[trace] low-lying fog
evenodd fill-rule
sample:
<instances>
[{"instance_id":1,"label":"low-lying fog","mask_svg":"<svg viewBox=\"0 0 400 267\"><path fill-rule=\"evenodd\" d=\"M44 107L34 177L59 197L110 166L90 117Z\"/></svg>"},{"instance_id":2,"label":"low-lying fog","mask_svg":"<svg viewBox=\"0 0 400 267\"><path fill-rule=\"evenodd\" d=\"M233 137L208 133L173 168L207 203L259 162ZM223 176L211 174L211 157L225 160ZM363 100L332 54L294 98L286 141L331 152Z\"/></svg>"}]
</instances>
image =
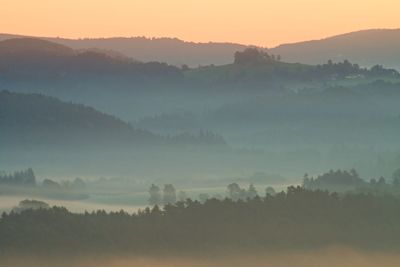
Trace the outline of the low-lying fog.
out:
<instances>
[{"instance_id":1,"label":"low-lying fog","mask_svg":"<svg viewBox=\"0 0 400 267\"><path fill-rule=\"evenodd\" d=\"M143 185L139 188L135 189L132 185L128 185L124 184L111 184L115 187L107 191L102 188L91 188L87 199L71 200L59 199L55 199L26 194L14 195L0 195L0 214L4 212L10 212L14 207L18 206L19 202L26 199L33 199L45 202L51 206L61 206L66 208L73 213L79 213L90 212L100 210L104 210L108 212L116 212L122 210L131 214L148 206L149 193L146 191L150 187L150 183L147 187ZM179 186L179 184L175 184L177 194L183 191L188 198L199 200L199 196L204 194L211 198L214 197L225 197L227 193L227 187L222 185L210 186L201 185L189 188ZM284 191L289 186L296 183L286 183L282 184L260 184L254 186L262 197L265 193L265 188L272 185L276 191ZM248 185L246 181L241 185L246 188ZM234 181L225 181L227 185Z\"/></svg>"},{"instance_id":2,"label":"low-lying fog","mask_svg":"<svg viewBox=\"0 0 400 267\"><path fill-rule=\"evenodd\" d=\"M79 200L74 201L70 200L59 200L39 198L35 197L34 199L46 202L51 206L59 206L66 207L69 211L77 213L82 213L86 211L90 212L98 210L104 210L108 212L113 211L119 211L122 209L127 212L130 213L136 212L138 209L144 207L139 205L113 204L95 203L88 200ZM29 197L17 196L0 196L0 213L4 212L8 212L18 205L19 202L25 199L33 199Z\"/></svg>"}]
</instances>

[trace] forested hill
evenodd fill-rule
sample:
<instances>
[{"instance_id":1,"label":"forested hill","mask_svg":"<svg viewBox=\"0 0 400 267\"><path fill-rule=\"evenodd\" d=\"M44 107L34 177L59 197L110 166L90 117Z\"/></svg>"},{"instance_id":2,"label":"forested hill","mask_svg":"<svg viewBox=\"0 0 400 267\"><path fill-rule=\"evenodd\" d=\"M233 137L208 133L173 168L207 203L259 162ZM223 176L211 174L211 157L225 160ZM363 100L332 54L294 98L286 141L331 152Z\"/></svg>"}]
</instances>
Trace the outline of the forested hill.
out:
<instances>
[{"instance_id":1,"label":"forested hill","mask_svg":"<svg viewBox=\"0 0 400 267\"><path fill-rule=\"evenodd\" d=\"M227 198L223 200L211 199L203 203L191 200L165 205L164 209L155 206L131 215L123 211L111 213L103 211L81 214L73 214L62 208L27 210L20 213L3 214L0 220L0 253L24 253L28 252L46 255L63 252L67 255L92 252L99 253L109 252L143 256L148 255L161 255L165 253L172 255L185 255L196 254L209 256L212 252L247 251L261 251L266 252L283 249L315 249L336 246L352 247L358 249L368 249L372 252L380 251L384 249L398 251L400 247L400 226L398 222L400 217L400 199L390 195L381 196L361 194L341 195L320 191L311 191L298 187L289 187L287 192L235 201Z\"/></svg>"},{"instance_id":2,"label":"forested hill","mask_svg":"<svg viewBox=\"0 0 400 267\"><path fill-rule=\"evenodd\" d=\"M309 83L314 82L351 79L380 78L398 79L400 75L397 71L377 65L371 68L363 68L356 64L345 60L339 63L328 61L324 64L316 65L295 64L283 62L279 55L269 54L262 50L254 48L248 48L242 51L234 51L230 56L232 64L217 66L211 65L203 67L190 68L186 67L179 68L159 62L139 62L115 52L98 49L75 50L66 46L40 39L19 38L0 41L0 87L12 89L20 89L21 84L30 84L30 88L37 88L49 95L49 89L54 88L58 91L62 88L76 88L80 94L83 89L96 90L115 88L129 88L142 89L148 86L154 88L163 89L168 86L185 88L208 83L218 83L230 87L231 83L249 85L274 83L285 84L295 82Z\"/></svg>"},{"instance_id":3,"label":"forested hill","mask_svg":"<svg viewBox=\"0 0 400 267\"><path fill-rule=\"evenodd\" d=\"M323 64L311 65L296 63L289 63L284 61L279 54L271 54L255 48L249 48L242 51L237 51L232 57L233 63L221 66L208 66L196 68L185 73L189 79L207 81L212 81L220 83L234 83L243 82L247 84L253 84L278 83L282 84L290 82L300 82L305 83L327 81L362 80L369 79L400 79L399 72L394 69L387 69L380 65L375 65L370 68L364 68L357 64L346 60L336 63L330 60L326 60Z\"/></svg>"},{"instance_id":4,"label":"forested hill","mask_svg":"<svg viewBox=\"0 0 400 267\"><path fill-rule=\"evenodd\" d=\"M0 82L15 81L34 81L73 80L99 79L104 77L121 78L131 81L137 81L175 79L181 77L180 69L163 63L156 62L142 63L109 51L103 51L98 49L76 50L70 48L56 43L39 39L25 38L16 38L5 40L0 42Z\"/></svg>"},{"instance_id":5,"label":"forested hill","mask_svg":"<svg viewBox=\"0 0 400 267\"><path fill-rule=\"evenodd\" d=\"M400 57L398 50L400 43L400 29L371 29L332 36L318 40L311 40L302 42L283 44L268 50L272 54L280 54L285 62L297 62L305 64L321 64L331 59L335 62L340 62L346 59L350 61L359 63L361 66L370 67L379 63L390 68L400 69ZM229 64L233 53L247 48L250 46L232 43L199 43L182 41L176 38L156 38L136 37L122 38L73 39L59 38L40 38L45 40L68 46L74 49L84 49L95 48L115 51L144 62L153 61L165 62L177 66L184 64L194 67L213 64L218 65ZM9 34L0 34L0 41L13 38L20 38L25 36Z\"/></svg>"},{"instance_id":6,"label":"forested hill","mask_svg":"<svg viewBox=\"0 0 400 267\"><path fill-rule=\"evenodd\" d=\"M92 108L82 105L62 102L58 99L37 94L27 94L13 93L6 91L0 91L0 143L4 144L18 144L22 145L29 144L78 144L102 141L113 143L113 141L134 142L156 141L159 138L149 132L132 128L130 125L114 117L100 112Z\"/></svg>"},{"instance_id":7,"label":"forested hill","mask_svg":"<svg viewBox=\"0 0 400 267\"><path fill-rule=\"evenodd\" d=\"M70 56L75 54L74 50L66 46L55 43L33 38L17 38L13 39L8 39L0 42L0 55L5 58L7 55L11 55L18 56L18 55L29 56L30 53L34 54L35 53L40 54L38 53L45 54L51 56Z\"/></svg>"},{"instance_id":8,"label":"forested hill","mask_svg":"<svg viewBox=\"0 0 400 267\"><path fill-rule=\"evenodd\" d=\"M222 43L214 42L202 43L188 42L175 38L157 38L135 37L116 37L112 38L93 38L77 39L55 38L41 38L41 39L64 45L78 50L94 48L106 50L112 50L125 55L125 56L139 60L144 62L153 61L165 62L176 66L180 66L186 64L192 67L196 67L200 65L204 65L217 64L215 65L228 64L231 60L231 55L237 51L243 50L249 46L232 43ZM6 34L0 34L0 41L13 38L20 38L24 36Z\"/></svg>"},{"instance_id":9,"label":"forested hill","mask_svg":"<svg viewBox=\"0 0 400 267\"><path fill-rule=\"evenodd\" d=\"M400 69L400 55L398 51L400 44L400 29L377 29L375 30L365 30L343 34L319 40L315 40L289 44L285 44L269 50L271 53L280 54L285 61L292 62L298 62L310 64L320 64L330 59L336 62L346 59L356 62L363 66L370 67L377 64L381 64L387 67Z\"/></svg>"},{"instance_id":10,"label":"forested hill","mask_svg":"<svg viewBox=\"0 0 400 267\"><path fill-rule=\"evenodd\" d=\"M146 146L163 145L183 145L208 146L212 145L225 146L225 141L222 136L208 131L201 131L197 134L183 132L177 135L169 136L156 135L144 129L136 128L118 118L101 112L91 107L80 104L68 103L55 98L37 94L25 94L6 91L0 91L0 145L21 146L29 146L42 145L46 146L59 145L71 145L71 147L92 144L105 148L109 145L121 145L125 146L136 145Z\"/></svg>"}]
</instances>

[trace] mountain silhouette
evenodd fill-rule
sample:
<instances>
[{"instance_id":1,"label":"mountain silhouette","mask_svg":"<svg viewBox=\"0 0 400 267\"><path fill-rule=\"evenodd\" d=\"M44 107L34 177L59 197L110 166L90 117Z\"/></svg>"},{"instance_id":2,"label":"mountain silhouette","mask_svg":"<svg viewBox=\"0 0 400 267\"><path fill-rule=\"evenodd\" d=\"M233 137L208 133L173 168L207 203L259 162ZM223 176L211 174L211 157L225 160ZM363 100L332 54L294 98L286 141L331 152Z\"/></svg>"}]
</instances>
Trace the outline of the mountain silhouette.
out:
<instances>
[{"instance_id":1,"label":"mountain silhouette","mask_svg":"<svg viewBox=\"0 0 400 267\"><path fill-rule=\"evenodd\" d=\"M362 66L369 67L377 64L381 64L387 67L400 69L400 55L397 50L400 45L400 29L373 29L347 33L318 40L284 44L269 49L270 54L281 55L284 61L289 62L312 64L321 64L330 59L334 61L341 61L347 59L353 62L357 62ZM231 62L232 54L253 46L231 43L199 43L182 41L176 38L154 38L136 37L122 38L71 39L59 38L40 38L80 50L95 48L108 51L112 50L134 59L145 62L152 61L158 61L178 66L185 64L194 67L201 65L223 65ZM0 41L21 36L9 34L0 34Z\"/></svg>"},{"instance_id":2,"label":"mountain silhouette","mask_svg":"<svg viewBox=\"0 0 400 267\"><path fill-rule=\"evenodd\" d=\"M76 50L63 45L45 40L32 38L16 38L0 41L0 79L7 81L13 80L24 81L28 80L35 81L42 81L48 79L56 79L73 80L90 77L123 77L132 80L144 80L149 79L153 80L160 77L167 78L175 78L180 76L180 70L176 67L170 66L164 63L154 62L145 63L139 62L124 56L117 52L99 49L86 49Z\"/></svg>"},{"instance_id":3,"label":"mountain silhouette","mask_svg":"<svg viewBox=\"0 0 400 267\"><path fill-rule=\"evenodd\" d=\"M187 42L176 38L156 38L134 37L126 38L120 37L118 38L76 39L54 38L40 38L53 42L67 46L77 50L94 48L117 52L134 59L145 62L153 61L164 62L171 65L180 66L184 64L194 67L199 65L222 64L227 64L231 62L232 55L237 51L243 50L249 46L231 43L218 43L214 42L204 43ZM21 37L17 35L5 34L0 34L0 41L7 39Z\"/></svg>"},{"instance_id":4,"label":"mountain silhouette","mask_svg":"<svg viewBox=\"0 0 400 267\"><path fill-rule=\"evenodd\" d=\"M284 44L269 50L270 53L281 55L286 62L298 62L310 64L320 64L325 62L330 59L336 62L345 60L346 59L358 63L362 66L369 67L380 63L386 67L400 69L400 55L399 51L400 43L400 29L377 29L375 30L366 30L339 35L323 39L289 44Z\"/></svg>"},{"instance_id":5,"label":"mountain silhouette","mask_svg":"<svg viewBox=\"0 0 400 267\"><path fill-rule=\"evenodd\" d=\"M14 38L12 39L7 39L0 42L0 55L4 56L12 54L16 55L19 54L23 54L27 55L33 53L40 53L53 56L71 56L75 54L73 49L63 45L48 41L36 38Z\"/></svg>"}]
</instances>

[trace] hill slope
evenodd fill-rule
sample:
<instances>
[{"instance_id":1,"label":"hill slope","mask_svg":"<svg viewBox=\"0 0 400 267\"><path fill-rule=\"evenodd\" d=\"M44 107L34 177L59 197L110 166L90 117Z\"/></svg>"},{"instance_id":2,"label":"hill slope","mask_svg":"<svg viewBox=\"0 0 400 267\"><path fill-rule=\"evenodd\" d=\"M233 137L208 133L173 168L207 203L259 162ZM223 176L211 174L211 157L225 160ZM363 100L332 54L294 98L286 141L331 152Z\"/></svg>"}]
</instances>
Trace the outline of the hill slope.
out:
<instances>
[{"instance_id":1,"label":"hill slope","mask_svg":"<svg viewBox=\"0 0 400 267\"><path fill-rule=\"evenodd\" d=\"M367 30L349 33L335 36L324 39L288 44L284 44L269 50L271 53L281 55L283 59L288 62L298 62L312 64L320 64L325 62L329 59L336 61L342 61L345 59L358 63L363 66L371 66L377 64L382 64L387 67L400 69L400 55L399 51L400 43L400 29L383 29L381 30Z\"/></svg>"},{"instance_id":2,"label":"hill slope","mask_svg":"<svg viewBox=\"0 0 400 267\"><path fill-rule=\"evenodd\" d=\"M31 145L35 144L44 145L68 145L73 144L78 145L105 142L102 144L122 142L142 142L153 141L157 139L154 135L149 132L135 129L124 122L114 117L100 112L87 106L63 102L55 98L45 96L36 94L27 94L13 93L6 91L0 91L0 143L3 145Z\"/></svg>"},{"instance_id":3,"label":"hill slope","mask_svg":"<svg viewBox=\"0 0 400 267\"><path fill-rule=\"evenodd\" d=\"M24 80L42 81L45 79L59 79L70 80L86 78L123 77L129 80L150 80L181 77L180 71L177 67L170 66L164 63L153 62L147 63L138 62L111 52L93 49L85 50L75 50L63 45L41 39L27 38L17 38L0 41L0 80L9 81L26 81Z\"/></svg>"},{"instance_id":4,"label":"hill slope","mask_svg":"<svg viewBox=\"0 0 400 267\"><path fill-rule=\"evenodd\" d=\"M143 62L156 61L178 66L185 64L194 67L201 65L206 65L215 64L217 65L230 63L233 54L237 51L241 51L248 47L244 45L231 43L199 43L182 41L176 38L153 38L137 37L125 38L121 37L119 38L80 39L48 38L41 38L49 41L68 46L74 49L89 49L96 48L106 50L112 50ZM0 34L0 41L3 40L22 36L7 34Z\"/></svg>"},{"instance_id":5,"label":"hill slope","mask_svg":"<svg viewBox=\"0 0 400 267\"><path fill-rule=\"evenodd\" d=\"M374 29L348 33L322 39L281 45L269 50L272 54L281 55L284 61L311 64L320 64L325 62L329 59L336 61L342 61L346 59L364 66L372 66L378 64L382 64L387 67L400 69L400 55L397 50L400 45L400 29ZM214 64L219 65L231 63L231 56L237 51L242 51L250 46L231 43L201 43L187 42L174 38L155 38L133 37L128 38L73 39L55 38L41 38L77 49L85 49L96 48L106 50L112 50L141 61L157 61L175 65L187 64L193 66ZM0 34L0 41L21 36L9 34Z\"/></svg>"},{"instance_id":6,"label":"hill slope","mask_svg":"<svg viewBox=\"0 0 400 267\"><path fill-rule=\"evenodd\" d=\"M73 49L69 48L69 47L52 42L34 38L15 38L11 39L7 39L0 42L0 55L4 56L11 54L20 54L25 53L26 55L30 53L39 53L48 54L52 56L71 56L75 54Z\"/></svg>"}]
</instances>

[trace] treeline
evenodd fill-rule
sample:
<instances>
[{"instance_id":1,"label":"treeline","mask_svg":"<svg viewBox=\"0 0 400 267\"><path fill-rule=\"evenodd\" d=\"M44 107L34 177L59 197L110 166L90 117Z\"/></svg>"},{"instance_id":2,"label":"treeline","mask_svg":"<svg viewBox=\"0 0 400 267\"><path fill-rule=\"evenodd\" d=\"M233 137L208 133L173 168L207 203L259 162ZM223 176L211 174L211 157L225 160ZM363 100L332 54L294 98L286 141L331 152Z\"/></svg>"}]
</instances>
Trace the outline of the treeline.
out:
<instances>
[{"instance_id":1,"label":"treeline","mask_svg":"<svg viewBox=\"0 0 400 267\"><path fill-rule=\"evenodd\" d=\"M148 204L151 206L157 205L159 206L163 205L174 204L178 202L184 202L191 199L185 191L177 191L174 185L170 184L164 185L163 190L159 185L152 184L148 191L149 195ZM202 203L204 203L210 199L216 199L221 200L226 197L234 201L252 199L259 196L259 194L257 190L253 184L249 184L248 188L243 188L237 183L232 183L227 186L226 195L217 194L211 195L207 193L200 193L196 199ZM275 189L269 185L265 190L265 195L275 195L276 193Z\"/></svg>"},{"instance_id":2,"label":"treeline","mask_svg":"<svg viewBox=\"0 0 400 267\"><path fill-rule=\"evenodd\" d=\"M76 178L70 182L69 180L65 181L57 182L50 179L46 179L42 182L41 187L43 189L41 193L44 197L59 199L86 199L90 197L87 191L87 186L85 182L80 178Z\"/></svg>"},{"instance_id":3,"label":"treeline","mask_svg":"<svg viewBox=\"0 0 400 267\"><path fill-rule=\"evenodd\" d=\"M400 195L400 168L393 172L392 180L388 180L383 177L373 178L368 181L360 177L356 170L353 169L349 171L339 169L335 171L331 170L316 177L310 177L306 173L303 179L303 188L310 190L324 190L341 193L346 192L371 193L376 194L387 194Z\"/></svg>"},{"instance_id":4,"label":"treeline","mask_svg":"<svg viewBox=\"0 0 400 267\"><path fill-rule=\"evenodd\" d=\"M314 66L302 64L294 64L282 62L282 58L278 55L276 56L260 50L256 48L249 48L245 50L236 52L234 56L234 65L251 67L254 69L264 67L267 72L263 73L264 78L273 79L280 78L290 80L296 79L307 80L327 80L348 79L372 77L400 77L400 73L394 69L389 69L385 68L381 65L376 65L370 68L363 68L358 65L345 60L342 62L334 62L329 59L327 63ZM251 77L254 79L260 79L262 73L258 73L259 77ZM245 73L240 73L240 76L245 76Z\"/></svg>"},{"instance_id":5,"label":"treeline","mask_svg":"<svg viewBox=\"0 0 400 267\"><path fill-rule=\"evenodd\" d=\"M370 68L361 68L358 64L354 64L346 60L342 62L333 63L330 59L326 64L318 65L316 67L316 73L322 77L329 77L333 79L357 78L360 77L378 77L382 76L389 77L400 77L399 72L393 69L389 69L385 68L381 65L376 65Z\"/></svg>"},{"instance_id":6,"label":"treeline","mask_svg":"<svg viewBox=\"0 0 400 267\"><path fill-rule=\"evenodd\" d=\"M214 133L210 131L204 131L202 130L197 133L194 133L196 134L186 132L172 136L167 137L167 140L173 144L182 145L190 145L213 146L226 146L227 144L225 140L221 135Z\"/></svg>"},{"instance_id":7,"label":"treeline","mask_svg":"<svg viewBox=\"0 0 400 267\"><path fill-rule=\"evenodd\" d=\"M89 197L86 184L81 178L76 178L70 182L69 180L58 182L50 179L46 179L41 182L37 181L35 174L32 168L28 168L28 170L16 171L12 173L0 172L0 194L9 195L23 195L38 196L59 199L84 199Z\"/></svg>"},{"instance_id":8,"label":"treeline","mask_svg":"<svg viewBox=\"0 0 400 267\"><path fill-rule=\"evenodd\" d=\"M246 250L296 248L317 248L327 246L341 245L372 249L400 249L400 199L389 195L381 196L369 194L348 194L340 195L323 191L313 191L300 187L289 187L287 191L263 197L258 196L244 200L220 199L211 198L204 202L189 200L165 205L163 209L156 205L145 209L131 215L123 211L108 213L103 211L81 214L73 214L64 208L56 207L49 209L27 210L17 213L3 214L0 223L0 251L4 253L11 251L21 253L84 253L90 251L104 251L134 254L185 253L203 253L207 255L212 251L235 249Z\"/></svg>"},{"instance_id":9,"label":"treeline","mask_svg":"<svg viewBox=\"0 0 400 267\"><path fill-rule=\"evenodd\" d=\"M234 64L245 65L263 64L267 63L271 63L282 60L280 55L276 56L272 54L271 55L265 51L255 48L248 48L242 51L237 51L234 55Z\"/></svg>"},{"instance_id":10,"label":"treeline","mask_svg":"<svg viewBox=\"0 0 400 267\"><path fill-rule=\"evenodd\" d=\"M34 173L32 169L28 168L27 170L17 171L16 171L12 173L7 173L3 171L0 171L0 186L3 185L24 186L36 186L36 178Z\"/></svg>"},{"instance_id":11,"label":"treeline","mask_svg":"<svg viewBox=\"0 0 400 267\"><path fill-rule=\"evenodd\" d=\"M302 183L301 187L306 190L315 191L323 191L342 194L351 193L360 193L378 195L383 195L388 194L396 197L400 196L400 168L394 172L390 181L383 177L370 179L369 181L362 179L355 169L347 170L339 170L332 170L314 177L305 174ZM278 192L271 186L267 186L263 192L258 192L257 188L251 183L245 189L238 183L234 182L227 186L225 194L215 194L211 195L207 193L200 193L196 198L201 204L210 199L216 199L220 200L227 198L236 201L245 201L256 197L273 196ZM186 201L189 197L185 191L178 191L173 184L165 184L162 190L158 185L152 184L148 191L149 195L148 204L152 206L155 205L162 205L173 204Z\"/></svg>"}]
</instances>

